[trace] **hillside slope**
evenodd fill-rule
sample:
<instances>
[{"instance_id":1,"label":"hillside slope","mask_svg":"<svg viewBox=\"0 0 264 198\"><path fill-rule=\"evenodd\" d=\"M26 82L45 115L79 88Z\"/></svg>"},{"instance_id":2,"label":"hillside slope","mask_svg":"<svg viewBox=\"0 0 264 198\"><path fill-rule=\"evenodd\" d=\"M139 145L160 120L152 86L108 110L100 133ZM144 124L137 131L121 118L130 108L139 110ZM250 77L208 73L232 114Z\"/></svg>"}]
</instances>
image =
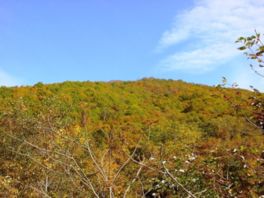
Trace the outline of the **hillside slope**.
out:
<instances>
[{"instance_id":1,"label":"hillside slope","mask_svg":"<svg viewBox=\"0 0 264 198\"><path fill-rule=\"evenodd\" d=\"M191 84L181 81L150 79L145 79L137 81L125 82L120 81L112 82L68 82L45 85L41 83L27 87L0 88L0 150L1 154L0 173L0 195L14 197L37 197L41 196L60 197L108 197L111 192L117 197L135 197L144 195L148 197L184 197L188 195L196 197L214 197L223 196L230 197L234 196L241 197L260 196L264 191L263 153L264 149L264 139L262 134L249 123L245 121L245 117L250 115L250 110L245 108L235 109L232 104L243 104L251 93L243 90L227 89ZM226 101L225 96L232 98L232 102Z\"/></svg>"}]
</instances>

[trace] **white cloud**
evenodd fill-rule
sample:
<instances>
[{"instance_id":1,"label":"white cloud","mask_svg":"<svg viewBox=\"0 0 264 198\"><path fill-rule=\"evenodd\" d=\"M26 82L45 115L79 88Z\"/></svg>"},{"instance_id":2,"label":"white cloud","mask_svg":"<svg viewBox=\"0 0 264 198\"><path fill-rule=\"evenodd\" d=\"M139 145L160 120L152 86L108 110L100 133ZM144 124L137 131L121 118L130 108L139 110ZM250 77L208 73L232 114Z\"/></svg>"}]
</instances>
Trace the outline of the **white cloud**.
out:
<instances>
[{"instance_id":1,"label":"white cloud","mask_svg":"<svg viewBox=\"0 0 264 198\"><path fill-rule=\"evenodd\" d=\"M168 57L161 61L161 64L165 70L186 70L190 73L203 73L207 71L209 71L213 69L212 65L224 63L226 61L230 59L238 53L238 52L232 49L234 47L232 44L224 43L213 43L209 46L205 46L200 48L193 49L185 52L178 52L172 55L168 56Z\"/></svg>"},{"instance_id":2,"label":"white cloud","mask_svg":"<svg viewBox=\"0 0 264 198\"><path fill-rule=\"evenodd\" d=\"M264 0L197 0L193 8L177 15L171 29L164 32L160 40L158 48L159 50L164 52L169 47L178 45L185 41L183 48L169 55L161 61L160 66L167 70L183 70L183 71L199 73L208 71L235 58L241 54L236 48L233 41L240 36L251 35L254 31L256 29L262 33L264 29L264 19L263 15L264 11Z\"/></svg>"},{"instance_id":3,"label":"white cloud","mask_svg":"<svg viewBox=\"0 0 264 198\"><path fill-rule=\"evenodd\" d=\"M7 73L0 69L0 86L14 86L20 84L19 80L16 78Z\"/></svg>"}]
</instances>

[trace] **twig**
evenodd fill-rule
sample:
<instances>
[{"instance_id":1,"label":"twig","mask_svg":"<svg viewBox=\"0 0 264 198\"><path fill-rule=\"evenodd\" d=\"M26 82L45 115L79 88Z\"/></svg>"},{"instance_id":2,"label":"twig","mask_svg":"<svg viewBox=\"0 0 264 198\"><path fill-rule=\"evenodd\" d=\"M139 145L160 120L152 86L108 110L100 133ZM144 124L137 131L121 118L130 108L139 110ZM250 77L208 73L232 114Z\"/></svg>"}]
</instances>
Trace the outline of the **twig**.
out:
<instances>
[{"instance_id":1,"label":"twig","mask_svg":"<svg viewBox=\"0 0 264 198\"><path fill-rule=\"evenodd\" d=\"M178 185L186 192L191 196L191 197L196 198L196 196L182 185L169 171L166 167L167 166L163 165L164 168L166 173L172 178L170 179L173 179L177 184Z\"/></svg>"},{"instance_id":2,"label":"twig","mask_svg":"<svg viewBox=\"0 0 264 198\"><path fill-rule=\"evenodd\" d=\"M30 186L30 188L31 188L39 193L44 195L45 198L53 198L50 196L46 193L36 188L37 187Z\"/></svg>"},{"instance_id":3,"label":"twig","mask_svg":"<svg viewBox=\"0 0 264 198\"><path fill-rule=\"evenodd\" d=\"M135 177L134 178L131 182L126 189L124 193L123 198L126 198L126 196L129 191L131 187L135 182L139 176L143 168L143 166L141 165L138 170Z\"/></svg>"},{"instance_id":4,"label":"twig","mask_svg":"<svg viewBox=\"0 0 264 198\"><path fill-rule=\"evenodd\" d=\"M113 181L114 183L116 179L117 179L121 172L125 167L131 160L136 152L138 147L136 146L132 153L125 162L119 169L115 175L113 179Z\"/></svg>"}]
</instances>

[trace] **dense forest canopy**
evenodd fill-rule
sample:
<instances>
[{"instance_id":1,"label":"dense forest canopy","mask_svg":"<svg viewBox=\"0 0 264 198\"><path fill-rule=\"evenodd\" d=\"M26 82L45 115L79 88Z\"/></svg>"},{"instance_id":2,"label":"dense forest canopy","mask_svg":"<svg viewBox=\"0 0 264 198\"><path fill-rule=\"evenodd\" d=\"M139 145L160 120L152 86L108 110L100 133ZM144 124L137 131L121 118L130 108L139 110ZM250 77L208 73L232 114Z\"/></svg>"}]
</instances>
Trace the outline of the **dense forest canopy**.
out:
<instances>
[{"instance_id":1,"label":"dense forest canopy","mask_svg":"<svg viewBox=\"0 0 264 198\"><path fill-rule=\"evenodd\" d=\"M264 137L260 129L253 125L245 119L252 115L252 110L248 104L248 98L252 95L250 91L185 83L184 81L162 80L149 78L135 81L91 82L68 82L45 85L39 82L33 86L0 88L0 150L1 154L0 173L0 195L4 197L115 197L209 197L255 197L264 194L264 143Z\"/></svg>"}]
</instances>

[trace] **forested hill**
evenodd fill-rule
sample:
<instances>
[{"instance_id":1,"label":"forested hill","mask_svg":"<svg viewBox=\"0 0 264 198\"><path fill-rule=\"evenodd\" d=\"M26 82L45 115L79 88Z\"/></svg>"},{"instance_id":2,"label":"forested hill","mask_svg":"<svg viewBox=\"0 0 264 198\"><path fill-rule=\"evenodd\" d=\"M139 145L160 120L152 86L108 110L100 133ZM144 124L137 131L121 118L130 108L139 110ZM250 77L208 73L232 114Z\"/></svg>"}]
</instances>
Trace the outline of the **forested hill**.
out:
<instances>
[{"instance_id":1,"label":"forested hill","mask_svg":"<svg viewBox=\"0 0 264 198\"><path fill-rule=\"evenodd\" d=\"M234 115L235 111L227 100L225 100L226 95L230 96L235 102L239 103L241 97L245 98L249 98L249 92L242 90L243 94L237 96L237 90L220 89L213 87L191 84L181 81L150 79L143 79L143 80L127 82L118 81L110 82L66 82L62 83L45 85L40 83L30 87L0 88L0 105L2 118L15 111L17 114L27 116L25 119L37 119L38 116L42 115L63 119L65 125L85 125L88 127L94 127L99 124L118 125L137 125L137 132L144 132L144 127L152 123L157 123L153 125L165 125L169 122L178 122L182 125L193 127L198 127L199 131L204 132L204 135L217 135L216 122L225 123L224 119L238 119Z\"/></svg>"},{"instance_id":2,"label":"forested hill","mask_svg":"<svg viewBox=\"0 0 264 198\"><path fill-rule=\"evenodd\" d=\"M46 195L52 197L97 197L106 197L110 187L117 197L127 196L132 197L140 196L145 193L145 197L184 197L188 195L188 191L183 189L189 189L193 194L201 192L194 197L241 196L257 196L264 192L262 151L264 150L264 139L260 132L244 119L251 116L250 110L243 106L251 94L249 91L191 84L180 81L152 79L145 79L136 81L90 82L68 82L45 85L41 83L31 86L24 87L0 88L0 150L1 154L0 173L0 196L37 197ZM138 171L141 166L139 162L143 162L154 169L147 169L137 175ZM180 183L179 184L165 174L161 172L165 170L169 170ZM164 169L160 164L165 161L168 169ZM94 173L88 179L85 174ZM132 160L127 160L129 155ZM118 180L113 179L118 175Z\"/></svg>"}]
</instances>

